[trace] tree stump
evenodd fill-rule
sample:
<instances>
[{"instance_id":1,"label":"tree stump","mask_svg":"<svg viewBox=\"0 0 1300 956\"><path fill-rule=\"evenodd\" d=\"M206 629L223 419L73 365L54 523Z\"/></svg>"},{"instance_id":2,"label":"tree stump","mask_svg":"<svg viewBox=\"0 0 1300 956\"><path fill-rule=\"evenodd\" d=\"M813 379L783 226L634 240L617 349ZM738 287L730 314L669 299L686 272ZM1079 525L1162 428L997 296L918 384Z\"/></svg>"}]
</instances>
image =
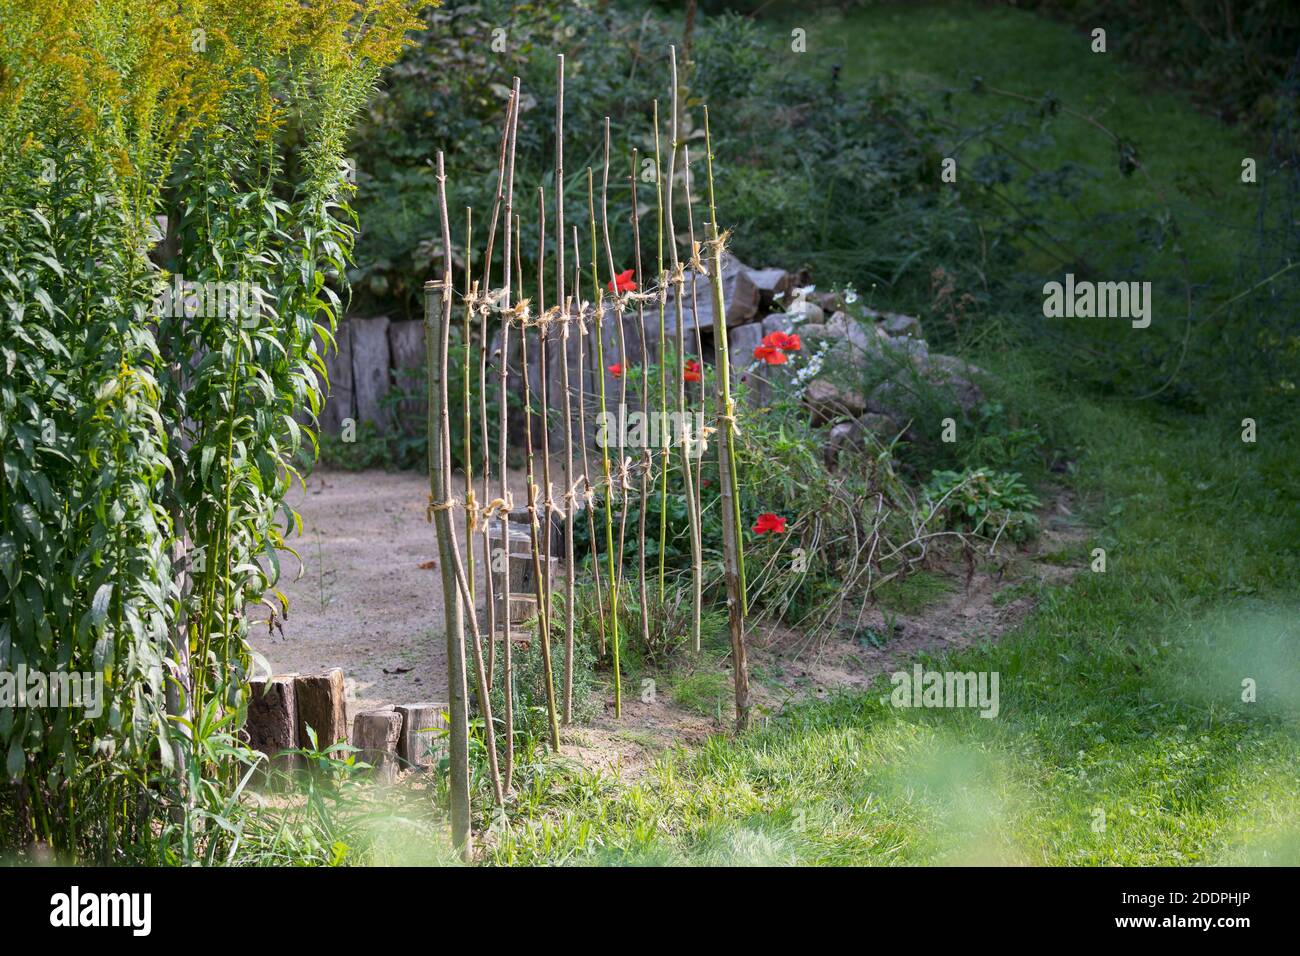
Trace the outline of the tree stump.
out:
<instances>
[{"instance_id":1,"label":"tree stump","mask_svg":"<svg viewBox=\"0 0 1300 956\"><path fill-rule=\"evenodd\" d=\"M352 731L352 745L358 749L357 759L373 766L376 775L388 782L392 781L399 767L398 745L403 721L402 715L391 708L359 713L354 719Z\"/></svg>"},{"instance_id":2,"label":"tree stump","mask_svg":"<svg viewBox=\"0 0 1300 956\"><path fill-rule=\"evenodd\" d=\"M245 730L252 748L268 756L272 767L288 771L296 768L300 764L297 755L282 753L298 748L298 719L295 686L296 674L286 674L250 680L250 696Z\"/></svg>"},{"instance_id":3,"label":"tree stump","mask_svg":"<svg viewBox=\"0 0 1300 956\"><path fill-rule=\"evenodd\" d=\"M447 703L425 702L399 705L395 709L401 720L397 751L402 767L427 767L435 765L446 753L446 736L437 732L446 728L444 714L448 707Z\"/></svg>"},{"instance_id":4,"label":"tree stump","mask_svg":"<svg viewBox=\"0 0 1300 956\"><path fill-rule=\"evenodd\" d=\"M295 690L297 701L297 724L299 745L303 747L311 747L311 738L308 732L308 726L315 731L317 749L324 751L340 741L346 743L348 738L344 681L344 675L341 669L335 668L322 675L296 676L295 681Z\"/></svg>"}]
</instances>

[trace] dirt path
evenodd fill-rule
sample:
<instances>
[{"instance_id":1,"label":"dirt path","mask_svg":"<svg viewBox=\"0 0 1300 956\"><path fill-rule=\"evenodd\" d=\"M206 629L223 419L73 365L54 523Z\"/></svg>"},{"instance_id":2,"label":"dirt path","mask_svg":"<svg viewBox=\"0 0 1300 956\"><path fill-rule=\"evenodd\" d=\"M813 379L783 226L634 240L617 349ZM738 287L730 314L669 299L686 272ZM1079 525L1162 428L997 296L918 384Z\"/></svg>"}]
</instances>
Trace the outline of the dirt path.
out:
<instances>
[{"instance_id":1,"label":"dirt path","mask_svg":"<svg viewBox=\"0 0 1300 956\"><path fill-rule=\"evenodd\" d=\"M303 518L303 534L294 544L304 562L301 578L281 582L291 607L281 635L256 626L252 642L278 672L318 672L337 666L345 672L349 717L363 709L408 702L445 699L446 671L440 579L435 563L436 541L433 526L426 521L427 480L416 473L316 471L289 499ZM869 606L851 632L839 631L814 644L786 628L769 628L751 636L755 703L773 713L790 699L825 696L840 688L865 688L881 672L903 668L918 652L957 648L1005 633L1032 608L1032 583L1066 578L1078 568L1040 559L1082 538L1067 497L1057 496L1041 514L1045 531L1033 548L1004 552L1002 560L983 564L969 580L957 570L945 576L947 593L909 614ZM729 726L729 708L722 719L680 706L667 691L646 702L626 687L622 720L612 720L612 696L604 715L589 725L565 730L566 752L585 763L635 779L666 746L694 743ZM515 502L527 499L523 474L511 475ZM283 562L287 579L293 577L297 565L290 556ZM702 665L726 675L726 660ZM883 642L863 640L860 635L886 635ZM484 586L480 561L479 594Z\"/></svg>"}]
</instances>

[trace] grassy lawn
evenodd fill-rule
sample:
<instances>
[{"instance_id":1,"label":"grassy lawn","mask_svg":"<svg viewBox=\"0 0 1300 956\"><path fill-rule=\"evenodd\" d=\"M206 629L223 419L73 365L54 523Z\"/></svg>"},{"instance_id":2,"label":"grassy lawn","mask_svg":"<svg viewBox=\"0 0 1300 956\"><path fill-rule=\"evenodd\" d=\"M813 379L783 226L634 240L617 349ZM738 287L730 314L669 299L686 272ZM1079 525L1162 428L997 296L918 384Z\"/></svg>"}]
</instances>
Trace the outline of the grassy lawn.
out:
<instances>
[{"instance_id":1,"label":"grassy lawn","mask_svg":"<svg viewBox=\"0 0 1300 956\"><path fill-rule=\"evenodd\" d=\"M960 710L895 710L881 692L800 705L739 740L716 737L695 753L673 752L632 787L554 764L537 770L490 855L495 862L934 864L990 863L1071 864L1300 863L1300 501L1293 478L1300 440L1274 421L1254 446L1240 441L1238 413L1227 408L1197 419L1157 416L1140 405L1095 399L1050 379L1028 350L1007 357L1025 371L1024 402L1060 419L1077 454L1070 476L1094 533L1087 546L1107 549L1106 573L1082 572L1070 585L1045 591L1030 618L999 642L943 660L943 668L999 672L1001 707L997 720ZM910 3L815 17L809 24L810 50L825 35L850 83L885 69L924 89L966 82L976 72L989 84L1036 96L1046 90L1138 141L1152 172L1196 218L1187 244L1194 271L1208 278L1230 276L1252 206L1232 190L1246 149L1237 134L1194 112L1181 96L1157 89L1138 71L1088 52L1086 36L1018 11ZM1088 211L1140 209L1157 201L1143 180L1117 173L1113 145L1082 123L1060 121L1044 165L1070 155L1089 169L1093 188L1076 200ZM962 95L953 99L963 125L1006 110L1006 103ZM1243 701L1243 682L1254 687L1255 701Z\"/></svg>"}]
</instances>

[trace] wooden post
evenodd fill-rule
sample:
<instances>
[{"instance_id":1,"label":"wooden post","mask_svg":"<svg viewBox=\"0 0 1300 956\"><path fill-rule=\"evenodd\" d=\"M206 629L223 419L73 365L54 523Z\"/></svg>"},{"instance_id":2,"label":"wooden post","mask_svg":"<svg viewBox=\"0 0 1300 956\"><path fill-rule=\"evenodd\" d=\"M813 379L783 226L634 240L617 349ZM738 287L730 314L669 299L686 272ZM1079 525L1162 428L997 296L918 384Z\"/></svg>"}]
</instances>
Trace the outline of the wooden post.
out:
<instances>
[{"instance_id":1,"label":"wooden post","mask_svg":"<svg viewBox=\"0 0 1300 956\"><path fill-rule=\"evenodd\" d=\"M393 780L399 767L398 746L403 716L391 708L359 713L354 719L352 734L352 745L358 749L357 759L373 766L377 776L389 783Z\"/></svg>"}]
</instances>

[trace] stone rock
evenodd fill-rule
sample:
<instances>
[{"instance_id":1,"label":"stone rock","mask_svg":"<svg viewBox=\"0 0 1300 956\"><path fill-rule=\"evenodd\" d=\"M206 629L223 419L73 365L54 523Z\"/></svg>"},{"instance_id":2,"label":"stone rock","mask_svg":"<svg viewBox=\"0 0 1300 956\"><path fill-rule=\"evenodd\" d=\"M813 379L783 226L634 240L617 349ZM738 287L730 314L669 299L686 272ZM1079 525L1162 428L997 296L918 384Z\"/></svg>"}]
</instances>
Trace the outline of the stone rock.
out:
<instances>
[{"instance_id":1,"label":"stone rock","mask_svg":"<svg viewBox=\"0 0 1300 956\"><path fill-rule=\"evenodd\" d=\"M856 349L861 350L870 349L873 345L871 332L860 323L850 317L842 311L836 311L826 323L826 327L831 337L846 341Z\"/></svg>"},{"instance_id":2,"label":"stone rock","mask_svg":"<svg viewBox=\"0 0 1300 956\"><path fill-rule=\"evenodd\" d=\"M824 310L832 313L842 308L842 303L840 295L834 292L815 293L814 299L821 307Z\"/></svg>"},{"instance_id":3,"label":"stone rock","mask_svg":"<svg viewBox=\"0 0 1300 956\"><path fill-rule=\"evenodd\" d=\"M791 323L814 324L824 323L826 314L820 305L806 298L800 298L794 300L787 305L784 314Z\"/></svg>"},{"instance_id":4,"label":"stone rock","mask_svg":"<svg viewBox=\"0 0 1300 956\"><path fill-rule=\"evenodd\" d=\"M892 439L897 430L897 424L888 416L870 413L852 421L839 423L830 430L825 451L825 460L828 467L835 467L841 453L847 451L865 451L868 445L867 434L874 435L880 442L886 442Z\"/></svg>"},{"instance_id":5,"label":"stone rock","mask_svg":"<svg viewBox=\"0 0 1300 956\"><path fill-rule=\"evenodd\" d=\"M758 313L760 302L760 290L751 277L751 270L732 255L723 253L723 288L727 328L746 323ZM708 279L688 269L685 274L681 307L683 330L690 330L698 326L702 329L714 327L712 288ZM666 327L668 331L675 331L677 318L676 288L669 288ZM697 281L698 316L694 311L691 289L692 281Z\"/></svg>"},{"instance_id":6,"label":"stone rock","mask_svg":"<svg viewBox=\"0 0 1300 956\"><path fill-rule=\"evenodd\" d=\"M887 313L879 325L890 337L909 337L917 339L922 339L922 331L920 321L915 317L897 313Z\"/></svg>"},{"instance_id":7,"label":"stone rock","mask_svg":"<svg viewBox=\"0 0 1300 956\"><path fill-rule=\"evenodd\" d=\"M982 372L978 368L952 356L933 354L899 369L889 378L877 385L868 397L867 407L870 412L888 415L901 421L912 417L931 392L939 401L950 400L964 413L969 414L984 400L983 393L973 379Z\"/></svg>"},{"instance_id":8,"label":"stone rock","mask_svg":"<svg viewBox=\"0 0 1300 956\"><path fill-rule=\"evenodd\" d=\"M753 323L728 330L728 357L733 382L744 378L751 404L761 405L766 397L765 380L749 376L747 370L754 362L753 352L760 345L764 333L762 323Z\"/></svg>"},{"instance_id":9,"label":"stone rock","mask_svg":"<svg viewBox=\"0 0 1300 956\"><path fill-rule=\"evenodd\" d=\"M835 384L825 379L812 380L805 391L803 401L812 414L812 424L815 426L828 423L846 415L855 418L863 413L866 407L866 399L861 393Z\"/></svg>"},{"instance_id":10,"label":"stone rock","mask_svg":"<svg viewBox=\"0 0 1300 956\"><path fill-rule=\"evenodd\" d=\"M787 271L778 268L748 269L749 277L759 292L761 306L769 308L791 288L792 280L790 275Z\"/></svg>"},{"instance_id":11,"label":"stone rock","mask_svg":"<svg viewBox=\"0 0 1300 956\"><path fill-rule=\"evenodd\" d=\"M873 321L887 334L891 336L909 336L915 338L922 338L921 322L918 318L900 313L876 310L865 306L862 312L866 318Z\"/></svg>"}]
</instances>

